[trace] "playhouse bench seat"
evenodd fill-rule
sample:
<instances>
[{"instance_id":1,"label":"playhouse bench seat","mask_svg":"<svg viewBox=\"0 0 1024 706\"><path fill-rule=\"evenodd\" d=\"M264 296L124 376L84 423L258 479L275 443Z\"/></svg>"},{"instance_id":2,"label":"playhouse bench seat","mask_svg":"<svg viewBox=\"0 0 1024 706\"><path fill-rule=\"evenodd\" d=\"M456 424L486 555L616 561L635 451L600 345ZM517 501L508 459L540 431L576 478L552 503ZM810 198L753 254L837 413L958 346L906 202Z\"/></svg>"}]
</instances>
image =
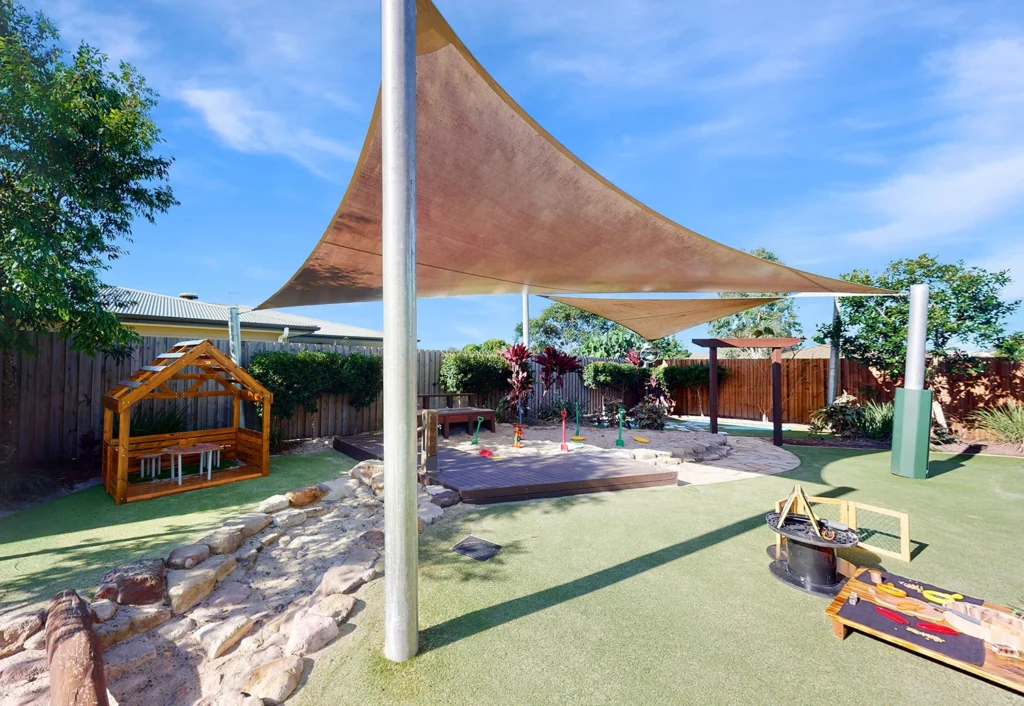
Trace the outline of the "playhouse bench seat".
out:
<instances>
[{"instance_id":1,"label":"playhouse bench seat","mask_svg":"<svg viewBox=\"0 0 1024 706\"><path fill-rule=\"evenodd\" d=\"M450 425L455 424L466 423L467 433L472 434L478 417L484 417L484 427L489 429L492 433L496 431L494 410L474 407L465 407L463 408L444 408L436 410L438 415L438 422L441 426L443 437L447 439L450 435Z\"/></svg>"}]
</instances>

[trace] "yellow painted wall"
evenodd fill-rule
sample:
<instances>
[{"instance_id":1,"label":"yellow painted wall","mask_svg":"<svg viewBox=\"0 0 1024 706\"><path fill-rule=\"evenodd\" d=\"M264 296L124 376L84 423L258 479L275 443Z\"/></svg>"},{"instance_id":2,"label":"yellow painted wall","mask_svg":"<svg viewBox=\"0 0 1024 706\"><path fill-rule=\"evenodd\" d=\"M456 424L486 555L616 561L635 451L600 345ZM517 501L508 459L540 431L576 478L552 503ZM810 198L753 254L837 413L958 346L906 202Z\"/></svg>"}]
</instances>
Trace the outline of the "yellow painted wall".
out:
<instances>
[{"instance_id":1,"label":"yellow painted wall","mask_svg":"<svg viewBox=\"0 0 1024 706\"><path fill-rule=\"evenodd\" d=\"M124 324L142 336L167 337L178 337L190 339L228 340L228 326L220 327L173 325L130 322ZM256 329L248 329L242 326L241 333L243 341L253 341L276 342L284 331L279 331Z\"/></svg>"}]
</instances>

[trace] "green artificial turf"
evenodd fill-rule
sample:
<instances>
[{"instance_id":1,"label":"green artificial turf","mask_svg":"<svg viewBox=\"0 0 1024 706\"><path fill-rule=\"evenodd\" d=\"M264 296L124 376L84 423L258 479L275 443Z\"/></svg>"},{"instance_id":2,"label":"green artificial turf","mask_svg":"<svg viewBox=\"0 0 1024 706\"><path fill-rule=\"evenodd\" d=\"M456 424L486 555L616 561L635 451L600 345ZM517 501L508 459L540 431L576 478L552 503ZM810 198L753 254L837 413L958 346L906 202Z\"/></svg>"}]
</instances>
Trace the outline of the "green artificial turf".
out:
<instances>
[{"instance_id":1,"label":"green artificial turf","mask_svg":"<svg viewBox=\"0 0 1024 706\"><path fill-rule=\"evenodd\" d=\"M354 465L354 461L332 450L319 454L271 457L271 473L265 477L117 506L102 487L95 487L0 518L0 613L13 607L46 599L64 588L79 588L91 593L104 573L117 564L137 558L164 556L173 547L205 535L225 517L253 509L262 500L271 495L332 478Z\"/></svg>"},{"instance_id":2,"label":"green artificial turf","mask_svg":"<svg viewBox=\"0 0 1024 706\"><path fill-rule=\"evenodd\" d=\"M422 654L401 665L382 657L383 580L364 588L365 609L351 619L358 629L320 653L306 684L289 703L318 706L328 703L393 704L951 704L1020 704L1019 695L856 632L843 642L834 638L824 612L827 601L785 587L768 574L766 549L775 536L764 525L764 514L799 481L810 494L843 497L910 513L916 558L909 565L890 559L880 562L891 571L1002 603L1018 603L1024 591L1024 567L1019 549L1024 543L1024 472L1021 459L933 455L932 478L922 482L890 475L888 453L789 447L804 463L788 474L708 486L669 487L465 508L422 535L419 596ZM495 559L480 564L449 551L451 546L469 533L505 546ZM861 564L877 564L877 557L860 552L852 556Z\"/></svg>"}]
</instances>

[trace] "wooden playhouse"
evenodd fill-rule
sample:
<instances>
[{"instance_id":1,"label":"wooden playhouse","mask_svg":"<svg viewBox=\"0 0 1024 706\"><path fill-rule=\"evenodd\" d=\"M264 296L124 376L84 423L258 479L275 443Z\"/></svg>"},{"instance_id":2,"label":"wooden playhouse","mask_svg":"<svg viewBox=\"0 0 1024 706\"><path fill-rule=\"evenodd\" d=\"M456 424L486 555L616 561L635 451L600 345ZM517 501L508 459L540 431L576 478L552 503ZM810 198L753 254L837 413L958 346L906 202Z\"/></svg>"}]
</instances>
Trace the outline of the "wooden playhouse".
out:
<instances>
[{"instance_id":1,"label":"wooden playhouse","mask_svg":"<svg viewBox=\"0 0 1024 706\"><path fill-rule=\"evenodd\" d=\"M119 504L264 476L269 473L269 443L272 394L208 340L182 341L119 383L103 397L102 477L105 488ZM132 407L143 400L173 400L229 396L233 398L232 423L230 427L130 437ZM240 426L242 401L261 403L263 407L261 432ZM179 470L177 479L156 479L146 482L129 482L129 475L171 466L176 458ZM180 472L182 458L200 461L200 472L183 477ZM236 460L238 465L213 472L213 453L222 465ZM207 465L205 475L201 468L204 459Z\"/></svg>"}]
</instances>

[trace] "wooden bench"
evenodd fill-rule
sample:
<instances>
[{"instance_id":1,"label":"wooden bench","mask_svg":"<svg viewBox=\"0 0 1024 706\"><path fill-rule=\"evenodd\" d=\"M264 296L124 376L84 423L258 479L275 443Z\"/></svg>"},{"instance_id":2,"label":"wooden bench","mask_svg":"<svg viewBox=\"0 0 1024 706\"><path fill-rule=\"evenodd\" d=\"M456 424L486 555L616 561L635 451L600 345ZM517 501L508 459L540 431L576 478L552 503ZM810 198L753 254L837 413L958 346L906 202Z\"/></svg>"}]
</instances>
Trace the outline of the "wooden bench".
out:
<instances>
[{"instance_id":1,"label":"wooden bench","mask_svg":"<svg viewBox=\"0 0 1024 706\"><path fill-rule=\"evenodd\" d=\"M465 423L468 434L473 434L478 417L484 417L484 426L493 433L496 431L496 422L493 410L476 406L477 395L471 393L439 393L417 395L418 405L421 409L431 409L430 403L433 398L445 398L447 407L437 407L438 421L442 428L443 438L450 438L450 425ZM456 398L466 398L466 407L452 407Z\"/></svg>"}]
</instances>

